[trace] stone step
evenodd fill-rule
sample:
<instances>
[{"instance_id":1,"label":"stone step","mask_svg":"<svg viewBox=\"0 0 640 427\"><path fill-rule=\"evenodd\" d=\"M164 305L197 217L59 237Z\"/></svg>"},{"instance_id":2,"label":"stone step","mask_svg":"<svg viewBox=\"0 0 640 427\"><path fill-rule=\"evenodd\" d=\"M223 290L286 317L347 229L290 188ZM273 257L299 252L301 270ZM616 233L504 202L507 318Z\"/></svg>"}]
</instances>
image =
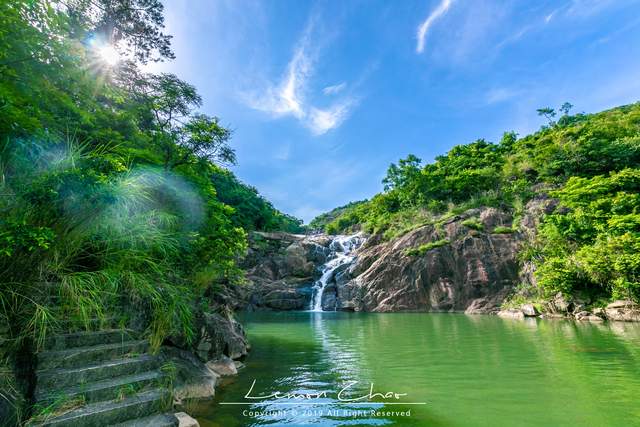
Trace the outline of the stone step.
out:
<instances>
[{"instance_id":1,"label":"stone step","mask_svg":"<svg viewBox=\"0 0 640 427\"><path fill-rule=\"evenodd\" d=\"M178 420L173 414L167 413L165 414L160 414L147 417L130 420L125 422L112 425L111 427L175 427L179 426Z\"/></svg>"},{"instance_id":2,"label":"stone step","mask_svg":"<svg viewBox=\"0 0 640 427\"><path fill-rule=\"evenodd\" d=\"M101 344L120 343L133 340L132 331L121 329L110 329L112 330L90 331L86 331L55 335L47 337L45 344L45 350L62 350L77 347L84 347L93 346Z\"/></svg>"},{"instance_id":3,"label":"stone step","mask_svg":"<svg viewBox=\"0 0 640 427\"><path fill-rule=\"evenodd\" d=\"M77 368L56 369L41 371L37 372L37 379L36 394L43 394L54 389L61 389L84 383L93 382L125 375L129 375L153 370L158 368L160 363L156 356L146 354L140 356L113 360L94 364Z\"/></svg>"},{"instance_id":4,"label":"stone step","mask_svg":"<svg viewBox=\"0 0 640 427\"><path fill-rule=\"evenodd\" d=\"M57 368L68 368L84 366L110 360L143 354L147 352L149 345L148 340L137 340L122 342L97 345L93 346L73 348L65 350L60 350L46 351L38 353L38 369L39 371Z\"/></svg>"},{"instance_id":5,"label":"stone step","mask_svg":"<svg viewBox=\"0 0 640 427\"><path fill-rule=\"evenodd\" d=\"M54 427L102 427L146 417L166 409L167 403L170 402L168 391L160 389L153 389L124 399L119 401L115 400L93 403L71 411L67 413L40 423L30 425L41 427L49 426Z\"/></svg>"},{"instance_id":6,"label":"stone step","mask_svg":"<svg viewBox=\"0 0 640 427\"><path fill-rule=\"evenodd\" d=\"M127 375L90 383L81 384L41 394L36 394L35 399L40 405L45 407L55 402L60 400L61 397L65 399L73 399L80 396L84 397L84 402L89 403L116 399L123 395L131 395L145 388L155 387L164 376L160 371L149 371L131 375Z\"/></svg>"}]
</instances>

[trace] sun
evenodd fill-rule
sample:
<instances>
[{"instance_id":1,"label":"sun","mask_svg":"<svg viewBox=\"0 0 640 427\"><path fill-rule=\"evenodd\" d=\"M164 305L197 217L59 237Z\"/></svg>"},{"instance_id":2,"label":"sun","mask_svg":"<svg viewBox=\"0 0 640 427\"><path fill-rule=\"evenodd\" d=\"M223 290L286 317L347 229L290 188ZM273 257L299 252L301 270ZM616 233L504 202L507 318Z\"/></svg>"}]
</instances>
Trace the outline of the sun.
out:
<instances>
[{"instance_id":1,"label":"sun","mask_svg":"<svg viewBox=\"0 0 640 427\"><path fill-rule=\"evenodd\" d=\"M107 45L102 47L97 51L102 61L104 61L107 65L112 66L116 65L120 59L120 55L114 47L110 45Z\"/></svg>"}]
</instances>

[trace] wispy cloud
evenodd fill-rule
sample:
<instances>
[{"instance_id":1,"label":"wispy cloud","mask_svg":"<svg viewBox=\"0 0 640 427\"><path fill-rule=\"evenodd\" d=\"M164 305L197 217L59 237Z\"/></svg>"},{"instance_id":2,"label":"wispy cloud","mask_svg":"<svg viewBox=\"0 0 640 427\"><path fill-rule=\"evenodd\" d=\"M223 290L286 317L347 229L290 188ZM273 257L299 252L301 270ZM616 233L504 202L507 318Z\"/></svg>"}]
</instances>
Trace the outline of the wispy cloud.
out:
<instances>
[{"instance_id":1,"label":"wispy cloud","mask_svg":"<svg viewBox=\"0 0 640 427\"><path fill-rule=\"evenodd\" d=\"M253 109L265 112L274 117L292 116L297 119L315 135L321 135L340 126L357 104L357 100L349 95L345 96L326 107L321 108L311 104L308 99L309 81L312 76L319 55L317 46L312 43L313 23L310 23L295 48L292 57L287 66L287 71L277 84L269 83L265 89L258 94L254 93L244 96L247 103ZM322 92L326 95L337 95L345 89L347 84L343 82L337 85L325 87Z\"/></svg>"},{"instance_id":2,"label":"wispy cloud","mask_svg":"<svg viewBox=\"0 0 640 427\"><path fill-rule=\"evenodd\" d=\"M418 28L417 33L417 41L416 52L421 54L424 50L425 46L425 40L428 32L435 21L447 12L451 5L454 0L442 0L440 4L436 7L422 23Z\"/></svg>"},{"instance_id":3,"label":"wispy cloud","mask_svg":"<svg viewBox=\"0 0 640 427\"><path fill-rule=\"evenodd\" d=\"M326 95L333 95L337 94L341 92L345 89L347 85L345 81L335 85L328 86L323 89L323 93Z\"/></svg>"},{"instance_id":4,"label":"wispy cloud","mask_svg":"<svg viewBox=\"0 0 640 427\"><path fill-rule=\"evenodd\" d=\"M486 104L494 104L506 101L520 94L520 91L515 89L504 87L500 87L489 90L486 94Z\"/></svg>"},{"instance_id":5,"label":"wispy cloud","mask_svg":"<svg viewBox=\"0 0 640 427\"><path fill-rule=\"evenodd\" d=\"M337 127L346 119L355 103L355 100L351 99L347 99L334 105L333 105L326 109L320 109L313 107L311 107L308 113L308 126L314 134L319 135L323 134L332 129Z\"/></svg>"}]
</instances>

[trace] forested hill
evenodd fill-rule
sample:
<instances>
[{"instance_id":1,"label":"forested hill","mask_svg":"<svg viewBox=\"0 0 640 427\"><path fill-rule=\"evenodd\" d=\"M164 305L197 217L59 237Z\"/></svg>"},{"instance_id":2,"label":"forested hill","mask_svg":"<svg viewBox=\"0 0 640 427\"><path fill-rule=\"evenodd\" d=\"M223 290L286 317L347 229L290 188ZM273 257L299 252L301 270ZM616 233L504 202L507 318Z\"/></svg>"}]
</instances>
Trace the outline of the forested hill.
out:
<instances>
[{"instance_id":1,"label":"forested hill","mask_svg":"<svg viewBox=\"0 0 640 427\"><path fill-rule=\"evenodd\" d=\"M174 58L169 36L163 32L163 5L158 1L74 1L18 0L0 2L0 311L0 323L9 325L9 339L16 343L28 336L41 343L46 331L60 319L76 318L80 321L107 315L123 301L138 302L149 314L148 330L155 344L171 333L192 336L192 305L214 285L238 281L241 272L235 263L246 247L247 230L301 231L301 221L279 212L253 188L240 182L227 167L236 163L232 135L219 118L198 111L203 101L195 87L172 74L143 72L143 64Z\"/></svg>"},{"instance_id":2,"label":"forested hill","mask_svg":"<svg viewBox=\"0 0 640 427\"><path fill-rule=\"evenodd\" d=\"M469 144L455 146L446 154L436 157L434 162L425 164L416 156L410 155L389 167L383 182L384 190L368 201L351 204L316 218L312 223L331 233L342 233L359 229L379 235L383 239L391 239L426 224L437 224L468 209L483 206L496 207L513 215L514 229L497 230L506 233L517 232L526 202L540 196L556 198L560 205L553 213L543 218L535 240L527 243L520 255L522 261L530 261L537 267L536 276L542 294L587 292L596 298L613 299L638 299L640 291L640 104L623 106L595 114L570 114L571 105L566 103L557 111L551 108L542 108L537 112L546 122L539 131L521 138L513 132L507 132L497 144L479 140Z\"/></svg>"}]
</instances>

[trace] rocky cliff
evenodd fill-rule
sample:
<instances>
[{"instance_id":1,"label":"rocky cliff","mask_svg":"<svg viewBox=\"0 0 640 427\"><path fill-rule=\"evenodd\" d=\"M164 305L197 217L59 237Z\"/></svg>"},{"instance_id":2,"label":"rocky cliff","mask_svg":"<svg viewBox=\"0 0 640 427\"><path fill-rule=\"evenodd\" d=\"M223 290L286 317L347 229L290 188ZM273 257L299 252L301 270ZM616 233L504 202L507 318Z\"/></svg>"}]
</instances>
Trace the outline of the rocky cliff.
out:
<instances>
[{"instance_id":1,"label":"rocky cliff","mask_svg":"<svg viewBox=\"0 0 640 427\"><path fill-rule=\"evenodd\" d=\"M518 263L516 258L520 240L520 233L504 231L511 227L512 217L493 208L471 210L438 223L422 226L396 239L386 242L370 240L359 253L357 261L337 283L338 309L349 310L386 312L395 311L466 311L476 313L497 311L501 302L518 282Z\"/></svg>"},{"instance_id":2,"label":"rocky cliff","mask_svg":"<svg viewBox=\"0 0 640 427\"><path fill-rule=\"evenodd\" d=\"M355 260L333 266L331 260L336 258L335 245L341 238L323 235L306 236L283 233L251 233L248 254L244 261L248 283L234 291L234 296L228 298L236 307L251 310L297 310L310 308L313 294L319 289L318 278L322 283L321 306L323 310L387 312L404 311L463 311L469 314L498 314L506 297L532 301L537 297L540 303L513 307L512 301L501 315L507 317L520 317L544 315L551 317L572 317L578 320L640 320L640 308L630 301L619 301L597 310L588 311L593 302L579 298L559 295L548 301L527 293L537 289L534 263L519 261L518 254L524 245L533 241L541 218L557 209L557 201L539 192L525 207L516 228L511 215L494 208L477 208L418 227L394 239L385 240L379 235L368 236L366 241L355 253Z\"/></svg>"},{"instance_id":3,"label":"rocky cliff","mask_svg":"<svg viewBox=\"0 0 640 427\"><path fill-rule=\"evenodd\" d=\"M318 266L322 265L326 260L329 253L330 236L321 235L309 236L282 233L273 233L255 232L250 235L248 252L241 266L247 271L247 284L240 288L239 293L245 307L250 310L270 309L277 310L298 310L308 308L311 300L313 283L319 276Z\"/></svg>"},{"instance_id":4,"label":"rocky cliff","mask_svg":"<svg viewBox=\"0 0 640 427\"><path fill-rule=\"evenodd\" d=\"M440 311L497 312L500 304L513 287L519 282L519 269L516 256L522 236L516 232L505 232L511 225L512 217L493 208L474 209L432 225L424 225L392 241L381 241L380 236L372 236L357 253L356 261L336 269L328 279L322 299L323 310L376 311ZM320 268L332 251L328 250L333 237L323 235L307 236L278 233L253 233L250 240L250 248L244 263L249 283L243 290L247 309L275 309L279 310L302 309L309 307L313 283L320 275Z\"/></svg>"}]
</instances>

